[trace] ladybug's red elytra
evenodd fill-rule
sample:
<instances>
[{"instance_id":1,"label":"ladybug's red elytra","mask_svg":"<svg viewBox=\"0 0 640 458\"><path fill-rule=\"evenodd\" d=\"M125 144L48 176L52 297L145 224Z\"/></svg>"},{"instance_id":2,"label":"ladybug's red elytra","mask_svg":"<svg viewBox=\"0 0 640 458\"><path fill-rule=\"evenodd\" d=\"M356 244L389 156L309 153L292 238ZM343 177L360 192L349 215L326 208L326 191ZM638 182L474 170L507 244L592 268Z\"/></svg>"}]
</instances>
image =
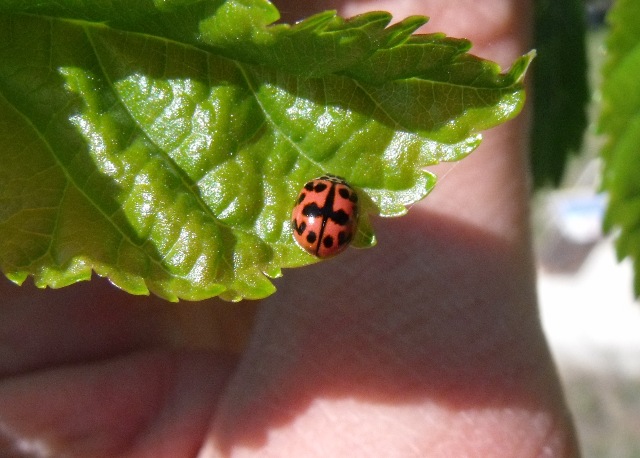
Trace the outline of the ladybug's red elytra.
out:
<instances>
[{"instance_id":1,"label":"ladybug's red elytra","mask_svg":"<svg viewBox=\"0 0 640 458\"><path fill-rule=\"evenodd\" d=\"M292 214L292 225L294 238L301 247L311 254L320 258L327 258L342 252L350 243L356 230L358 215L358 198L355 190L340 177L327 174L306 183L298 196Z\"/></svg>"}]
</instances>

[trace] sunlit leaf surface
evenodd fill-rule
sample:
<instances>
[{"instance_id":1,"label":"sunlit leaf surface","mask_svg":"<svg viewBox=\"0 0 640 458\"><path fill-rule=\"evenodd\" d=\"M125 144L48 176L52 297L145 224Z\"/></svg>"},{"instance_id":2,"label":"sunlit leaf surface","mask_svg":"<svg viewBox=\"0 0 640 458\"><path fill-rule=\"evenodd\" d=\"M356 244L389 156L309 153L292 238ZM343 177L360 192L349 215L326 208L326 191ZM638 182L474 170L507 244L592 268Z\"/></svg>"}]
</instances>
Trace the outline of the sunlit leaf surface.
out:
<instances>
[{"instance_id":1,"label":"sunlit leaf surface","mask_svg":"<svg viewBox=\"0 0 640 458\"><path fill-rule=\"evenodd\" d=\"M197 300L218 295L228 300L265 297L275 290L268 278L278 276L283 267L301 266L316 261L293 242L289 220L294 199L305 181L327 172L342 176L359 191L363 209L354 246L366 247L374 244L369 215L396 216L427 194L436 182L424 166L463 158L481 142L479 132L515 116L524 102L522 79L532 56L523 56L503 75L496 64L468 55L469 42L439 35L411 35L426 20L416 16L389 27L390 15L376 12L345 20L328 11L294 25L270 25L280 17L276 9L264 0L194 1L177 0L39 1L0 0L0 268L12 280L19 284L31 275L38 286L59 287L90 278L93 271L133 294L154 293L170 300Z\"/></svg>"}]
</instances>

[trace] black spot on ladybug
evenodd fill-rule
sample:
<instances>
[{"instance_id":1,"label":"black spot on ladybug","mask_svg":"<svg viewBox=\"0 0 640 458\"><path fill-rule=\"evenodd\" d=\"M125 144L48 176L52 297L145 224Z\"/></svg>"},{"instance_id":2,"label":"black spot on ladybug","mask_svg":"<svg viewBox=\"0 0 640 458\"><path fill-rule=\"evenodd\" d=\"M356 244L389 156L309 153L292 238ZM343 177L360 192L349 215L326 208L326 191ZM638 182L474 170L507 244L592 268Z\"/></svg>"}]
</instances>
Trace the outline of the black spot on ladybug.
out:
<instances>
[{"instance_id":1,"label":"black spot on ladybug","mask_svg":"<svg viewBox=\"0 0 640 458\"><path fill-rule=\"evenodd\" d=\"M317 183L314 188L315 192L319 192L318 193L323 191L327 188L327 184L325 183Z\"/></svg>"},{"instance_id":2,"label":"black spot on ladybug","mask_svg":"<svg viewBox=\"0 0 640 458\"><path fill-rule=\"evenodd\" d=\"M336 212L332 212L329 216L335 223L342 226L346 225L349 221L350 217L344 210L341 209Z\"/></svg>"},{"instance_id":3,"label":"black spot on ladybug","mask_svg":"<svg viewBox=\"0 0 640 458\"><path fill-rule=\"evenodd\" d=\"M310 181L305 184L304 189L306 189L308 191L313 191L314 187L314 183Z\"/></svg>"},{"instance_id":4,"label":"black spot on ladybug","mask_svg":"<svg viewBox=\"0 0 640 458\"><path fill-rule=\"evenodd\" d=\"M307 234L307 236L306 238L309 243L313 243L317 240L317 236L315 232L311 231Z\"/></svg>"},{"instance_id":5,"label":"black spot on ladybug","mask_svg":"<svg viewBox=\"0 0 640 458\"><path fill-rule=\"evenodd\" d=\"M318 217L322 215L323 213L324 207L320 208L315 202L308 204L303 208L302 213L304 216L309 217Z\"/></svg>"},{"instance_id":6,"label":"black spot on ladybug","mask_svg":"<svg viewBox=\"0 0 640 458\"><path fill-rule=\"evenodd\" d=\"M340 188L338 191L339 195L344 199L350 199L350 195L351 193L345 188Z\"/></svg>"},{"instance_id":7,"label":"black spot on ladybug","mask_svg":"<svg viewBox=\"0 0 640 458\"><path fill-rule=\"evenodd\" d=\"M298 226L296 221L295 218L292 222L294 231L298 233L300 236L304 232L307 226L306 222L302 221L300 225Z\"/></svg>"},{"instance_id":8,"label":"black spot on ladybug","mask_svg":"<svg viewBox=\"0 0 640 458\"><path fill-rule=\"evenodd\" d=\"M306 193L302 192L304 193L301 193L298 199L297 204L300 204L306 197Z\"/></svg>"},{"instance_id":9,"label":"black spot on ladybug","mask_svg":"<svg viewBox=\"0 0 640 458\"><path fill-rule=\"evenodd\" d=\"M344 231L340 231L338 237L338 244L341 246L349 243L351 239L351 235L350 233L348 234Z\"/></svg>"},{"instance_id":10,"label":"black spot on ladybug","mask_svg":"<svg viewBox=\"0 0 640 458\"><path fill-rule=\"evenodd\" d=\"M331 248L333 245L334 241L332 236L326 236L325 238L324 236L323 242L322 242L325 248Z\"/></svg>"}]
</instances>

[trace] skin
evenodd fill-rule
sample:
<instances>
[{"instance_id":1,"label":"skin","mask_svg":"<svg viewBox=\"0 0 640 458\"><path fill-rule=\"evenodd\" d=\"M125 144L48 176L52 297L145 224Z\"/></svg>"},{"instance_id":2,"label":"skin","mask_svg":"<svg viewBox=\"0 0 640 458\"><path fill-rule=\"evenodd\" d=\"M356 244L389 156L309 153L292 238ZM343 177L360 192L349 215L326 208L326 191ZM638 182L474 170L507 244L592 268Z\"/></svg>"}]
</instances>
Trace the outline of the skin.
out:
<instances>
[{"instance_id":1,"label":"skin","mask_svg":"<svg viewBox=\"0 0 640 458\"><path fill-rule=\"evenodd\" d=\"M100 279L59 290L38 290L29 284L20 288L0 279L0 455L7 456L132 457L304 456L473 457L578 457L575 435L538 318L528 218L529 184L526 162L528 116L526 111L515 120L486 133L482 147L457 165L434 168L441 179L433 193L401 219L374 221L380 244L373 250L349 250L333 260L288 272L277 282L278 292L265 301L229 304L214 300L198 303L169 304L154 297L130 297ZM473 39L475 53L506 65L530 48L531 3L523 0L424 0L404 1L304 2L304 12L297 1L277 2L288 21L335 6L346 16L373 9L392 11L397 18L423 13L434 17L425 29Z\"/></svg>"}]
</instances>

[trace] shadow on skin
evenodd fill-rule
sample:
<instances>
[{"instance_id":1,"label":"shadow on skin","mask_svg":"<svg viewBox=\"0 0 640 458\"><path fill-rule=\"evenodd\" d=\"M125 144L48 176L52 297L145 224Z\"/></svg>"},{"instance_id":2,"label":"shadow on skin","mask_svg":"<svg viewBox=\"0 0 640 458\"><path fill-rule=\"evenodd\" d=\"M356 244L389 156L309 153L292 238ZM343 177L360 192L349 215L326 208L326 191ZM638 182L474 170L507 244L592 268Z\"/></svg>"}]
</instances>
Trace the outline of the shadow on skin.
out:
<instances>
[{"instance_id":1,"label":"shadow on skin","mask_svg":"<svg viewBox=\"0 0 640 458\"><path fill-rule=\"evenodd\" d=\"M534 283L527 251L522 252L492 235L437 214L429 214L428 220L414 212L397 221L380 221L378 249L359 251L351 250L334 260L286 273L277 293L262 303L253 340L225 394L219 410L213 440L226 454L236 446L264 447L269 432L295 421L317 399L355 399L374 404L399 405L431 404L449 410L519 408L532 412L555 410L548 401L555 396L541 395L541 390L558 393L552 405L562 405L557 380L538 321Z\"/></svg>"},{"instance_id":2,"label":"shadow on skin","mask_svg":"<svg viewBox=\"0 0 640 458\"><path fill-rule=\"evenodd\" d=\"M113 456L114 444L121 450L131 443L141 445L140 437L162 437L154 445L178 442L178 429L195 421L190 438L202 438L213 415L215 420L210 437L225 454L237 447L259 448L266 445L270 432L292 425L318 400L353 400L374 405L401 406L428 405L452 411L520 409L530 412L554 412L563 402L538 321L530 262L521 259L528 254L488 233L437 214L421 215L418 209L400 220L379 220L379 246L372 250L349 250L331 261L286 272L275 295L265 301L234 304L218 302L168 304L156 298L132 297L96 281L55 291L38 291L26 286L18 296L6 283L0 286L2 297L19 296L3 304L0 341L7 352L0 357L0 372L6 377L0 386L1 419L28 432L33 425L50 425L53 420L74 419L73 434L62 435L63 440L84 440L93 456ZM239 335L249 326L255 305L260 307L251 341L239 363L219 356L223 332ZM70 391L81 404L67 400ZM101 419L108 404L109 419ZM52 418L50 404L59 408Z\"/></svg>"}]
</instances>

